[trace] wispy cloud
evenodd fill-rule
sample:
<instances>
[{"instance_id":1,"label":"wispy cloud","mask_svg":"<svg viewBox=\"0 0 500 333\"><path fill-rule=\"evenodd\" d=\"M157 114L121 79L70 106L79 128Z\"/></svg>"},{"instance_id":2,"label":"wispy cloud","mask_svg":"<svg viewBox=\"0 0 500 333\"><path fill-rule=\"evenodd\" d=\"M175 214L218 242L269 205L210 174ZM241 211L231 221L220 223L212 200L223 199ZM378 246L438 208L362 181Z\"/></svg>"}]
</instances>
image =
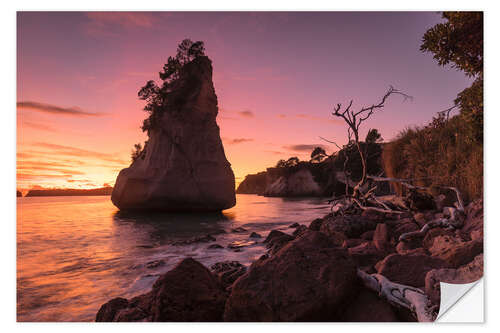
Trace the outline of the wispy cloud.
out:
<instances>
[{"instance_id":1,"label":"wispy cloud","mask_svg":"<svg viewBox=\"0 0 500 333\"><path fill-rule=\"evenodd\" d=\"M298 144L296 145L291 145L283 146L283 148L292 151L304 153L307 152L312 152L316 147L320 147L324 149L326 149L326 147L320 144Z\"/></svg>"},{"instance_id":2,"label":"wispy cloud","mask_svg":"<svg viewBox=\"0 0 500 333\"><path fill-rule=\"evenodd\" d=\"M92 117L105 115L102 113L94 113L88 112L78 107L63 107L55 105L37 102L29 101L22 101L17 103L17 107L23 109L29 109L38 112L46 113L63 115L79 117Z\"/></svg>"},{"instance_id":3,"label":"wispy cloud","mask_svg":"<svg viewBox=\"0 0 500 333\"><path fill-rule=\"evenodd\" d=\"M254 117L254 113L252 111L248 110L243 110L245 111L239 111L236 113L242 117L248 118L252 118Z\"/></svg>"},{"instance_id":4,"label":"wispy cloud","mask_svg":"<svg viewBox=\"0 0 500 333\"><path fill-rule=\"evenodd\" d=\"M123 165L127 164L127 162L116 158L114 154L104 153L93 151L88 150L74 147L42 142L38 142L31 145L35 146L49 149L53 152L60 155L79 157L85 157L98 159Z\"/></svg>"},{"instance_id":5,"label":"wispy cloud","mask_svg":"<svg viewBox=\"0 0 500 333\"><path fill-rule=\"evenodd\" d=\"M87 12L85 14L89 21L84 27L87 34L95 37L117 37L123 34L123 28L128 29L140 28L143 29L149 29L154 26L154 25L161 16L165 16L165 13L132 12Z\"/></svg>"},{"instance_id":6,"label":"wispy cloud","mask_svg":"<svg viewBox=\"0 0 500 333\"><path fill-rule=\"evenodd\" d=\"M223 138L223 141L227 144L238 144L243 143L250 142L254 141L254 139L248 138L237 138L231 139L227 138Z\"/></svg>"},{"instance_id":7,"label":"wispy cloud","mask_svg":"<svg viewBox=\"0 0 500 333\"><path fill-rule=\"evenodd\" d=\"M38 123L31 122L27 121L23 121L22 124L24 126L29 127L35 129L51 132L57 132L57 130L50 126Z\"/></svg>"}]
</instances>

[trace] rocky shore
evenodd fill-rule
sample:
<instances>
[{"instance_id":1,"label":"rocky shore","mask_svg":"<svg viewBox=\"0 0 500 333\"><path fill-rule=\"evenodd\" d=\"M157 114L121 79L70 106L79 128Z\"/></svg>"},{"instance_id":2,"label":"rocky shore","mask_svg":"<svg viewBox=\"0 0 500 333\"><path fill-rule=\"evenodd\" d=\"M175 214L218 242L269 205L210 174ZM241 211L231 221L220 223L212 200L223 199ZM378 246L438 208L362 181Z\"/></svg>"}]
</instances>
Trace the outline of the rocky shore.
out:
<instances>
[{"instance_id":1,"label":"rocky shore","mask_svg":"<svg viewBox=\"0 0 500 333\"><path fill-rule=\"evenodd\" d=\"M402 234L419 230L426 222L443 216L442 210L429 210L397 215L370 211L357 215L327 215L306 225L293 225L292 234L273 229L265 238L254 237L253 241L264 242L269 251L247 267L237 262L223 262L207 267L191 258L184 259L173 269L157 279L150 292L130 299L116 298L102 305L96 316L96 321L207 321L211 322L228 321L252 322L269 321L336 321L359 322L418 321L416 313L367 287L361 276L382 277L391 282L425 295L428 302L425 306L437 314L440 296L439 282L456 283L468 283L478 280L483 275L483 200L479 199L470 203L465 210L466 217L463 227L454 231L438 227L432 229L424 235L405 241L398 241Z\"/></svg>"}]
</instances>

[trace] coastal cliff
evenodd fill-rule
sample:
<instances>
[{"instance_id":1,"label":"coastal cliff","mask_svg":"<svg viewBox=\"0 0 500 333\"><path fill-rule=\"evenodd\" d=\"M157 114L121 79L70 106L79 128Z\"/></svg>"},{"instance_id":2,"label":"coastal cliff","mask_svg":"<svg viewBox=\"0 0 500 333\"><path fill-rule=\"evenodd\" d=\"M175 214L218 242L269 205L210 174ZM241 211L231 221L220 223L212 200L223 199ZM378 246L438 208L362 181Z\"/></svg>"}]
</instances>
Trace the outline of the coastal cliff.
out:
<instances>
[{"instance_id":1,"label":"coastal cliff","mask_svg":"<svg viewBox=\"0 0 500 333\"><path fill-rule=\"evenodd\" d=\"M149 138L143 150L128 168L121 170L117 178L111 199L114 205L123 210L203 211L218 211L235 206L235 179L230 164L226 158L216 119L218 113L217 98L212 80L212 67L210 59L201 55L183 66L178 79L168 96L169 102L158 118L156 126L148 130Z\"/></svg>"},{"instance_id":2,"label":"coastal cliff","mask_svg":"<svg viewBox=\"0 0 500 333\"><path fill-rule=\"evenodd\" d=\"M361 175L362 166L358 151L351 147L347 147L320 162L301 161L294 165L271 167L260 173L247 175L237 188L236 193L241 194L255 194L273 197L328 196L345 194L345 184L352 188ZM369 174L378 174L383 171L381 156L384 144L378 143L362 143L362 147L367 151L367 169ZM378 195L388 194L390 190L388 183L381 183L377 191ZM348 160L347 170L349 174L346 180L343 170L346 155Z\"/></svg>"}]
</instances>

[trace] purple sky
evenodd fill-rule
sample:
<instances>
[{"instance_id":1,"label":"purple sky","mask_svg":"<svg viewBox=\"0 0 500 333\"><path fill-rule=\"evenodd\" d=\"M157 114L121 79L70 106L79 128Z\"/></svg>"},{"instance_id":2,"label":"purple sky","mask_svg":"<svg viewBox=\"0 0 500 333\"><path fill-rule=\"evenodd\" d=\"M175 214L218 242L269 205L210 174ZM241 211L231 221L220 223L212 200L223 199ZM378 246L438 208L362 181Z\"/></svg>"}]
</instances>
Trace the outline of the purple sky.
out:
<instances>
[{"instance_id":1,"label":"purple sky","mask_svg":"<svg viewBox=\"0 0 500 333\"><path fill-rule=\"evenodd\" d=\"M29 107L18 107L18 183L21 188L28 188L34 184L47 186L88 187L114 182L117 172L128 165L131 146L146 139L139 127L145 115L142 109L143 103L137 99L137 91L148 79L158 79L157 73L182 39L203 40L214 67L214 82L220 109L218 120L227 156L239 181L247 174L263 170L281 158L296 156L306 160L314 145L323 144L329 153L336 149L320 141L319 135L345 144L345 126L329 115L334 103L347 103L354 98L354 108L377 103L390 84L413 96L413 101L404 101L398 96L392 97L385 108L366 123L362 135L370 128L378 128L385 140L390 140L406 126L425 124L438 112L451 106L458 92L471 84L464 74L449 68L439 67L431 55L418 51L425 30L440 22L440 15L434 12L288 12L264 12L82 13L31 13L18 13L18 47L17 102L35 102ZM89 117L81 112L100 113ZM49 104L42 108L38 103Z\"/></svg>"}]
</instances>

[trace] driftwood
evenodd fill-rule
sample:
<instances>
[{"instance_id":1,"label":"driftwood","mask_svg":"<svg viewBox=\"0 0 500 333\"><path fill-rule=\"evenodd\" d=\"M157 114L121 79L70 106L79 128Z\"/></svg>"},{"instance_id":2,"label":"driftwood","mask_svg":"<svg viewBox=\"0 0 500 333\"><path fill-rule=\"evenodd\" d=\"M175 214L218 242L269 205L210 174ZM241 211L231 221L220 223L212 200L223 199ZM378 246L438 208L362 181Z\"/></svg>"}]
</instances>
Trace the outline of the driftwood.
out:
<instances>
[{"instance_id":1,"label":"driftwood","mask_svg":"<svg viewBox=\"0 0 500 333\"><path fill-rule=\"evenodd\" d=\"M419 322L430 322L434 321L436 314L435 307L433 307L430 300L427 296L421 289L396 283L392 282L381 274L368 274L363 271L358 269L357 274L367 288L373 290L381 297L385 299L392 305L410 310Z\"/></svg>"}]
</instances>

